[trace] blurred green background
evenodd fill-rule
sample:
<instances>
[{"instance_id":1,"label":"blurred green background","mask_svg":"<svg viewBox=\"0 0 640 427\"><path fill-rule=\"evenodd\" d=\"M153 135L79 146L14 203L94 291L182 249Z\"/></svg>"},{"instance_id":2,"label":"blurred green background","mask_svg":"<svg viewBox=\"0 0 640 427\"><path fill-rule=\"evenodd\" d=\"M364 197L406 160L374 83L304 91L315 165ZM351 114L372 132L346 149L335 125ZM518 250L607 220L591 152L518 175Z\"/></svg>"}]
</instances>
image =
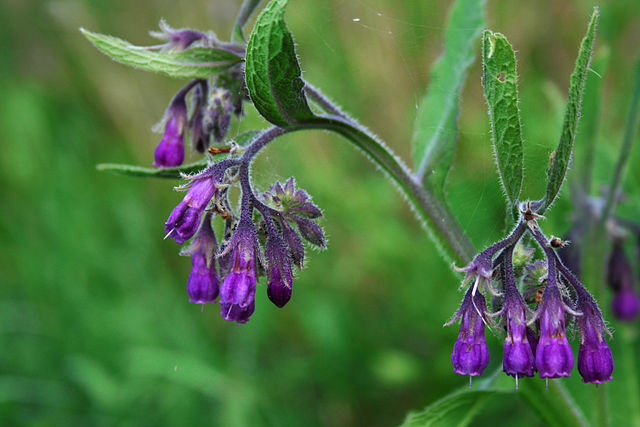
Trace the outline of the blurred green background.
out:
<instances>
[{"instance_id":1,"label":"blurred green background","mask_svg":"<svg viewBox=\"0 0 640 427\"><path fill-rule=\"evenodd\" d=\"M293 175L325 211L329 250L311 253L305 270L298 274L291 303L281 311L267 301L265 286L258 287L255 315L243 327L223 321L216 306L188 305L185 286L190 266L173 241L162 241L164 220L181 196L173 191L174 181L137 179L96 172L96 163L115 162L150 165L159 135L150 132L181 82L120 66L95 50L77 31L78 27L119 36L139 45L155 43L147 34L163 16L171 26L215 30L221 38L229 34L239 1L97 0L41 1L1 1L0 6L0 205L0 425L90 425L94 426L221 425L231 426L276 425L396 425L409 410L417 410L468 382L451 371L450 353L458 327L442 328L459 303L458 282L393 186L363 157L336 135L319 132L298 133L284 137L258 157L253 177L259 189ZM429 68L442 52L442 37L450 1L333 0L329 1L292 0L287 12L288 25L297 42L305 79L318 86L390 144L408 163L415 109L429 81ZM544 1L488 2L488 27L506 34L517 51L526 160L525 198L542 196L547 159L557 142L569 77L594 1ZM461 223L479 249L500 237L505 210L493 163L487 115L476 60L463 93L459 145L448 185L449 197ZM598 184L608 179L622 135L640 34L640 7L636 0L603 2L596 50L608 46L612 52L605 82L596 171ZM615 425L624 425L629 408L628 391L633 347L617 350L621 340L612 341L618 368L609 389ZM504 404L498 399L481 413L476 424L541 425L533 413L515 398ZM621 212L629 218L639 219L640 149L634 147L625 186L629 196ZM546 233L561 235L568 226L570 208L567 188L543 224ZM566 382L589 417L593 386L582 385L577 372ZM489 336L491 371L501 364L501 340ZM233 124L233 131L267 126L252 110L245 121ZM635 337L637 324L617 331Z\"/></svg>"}]
</instances>

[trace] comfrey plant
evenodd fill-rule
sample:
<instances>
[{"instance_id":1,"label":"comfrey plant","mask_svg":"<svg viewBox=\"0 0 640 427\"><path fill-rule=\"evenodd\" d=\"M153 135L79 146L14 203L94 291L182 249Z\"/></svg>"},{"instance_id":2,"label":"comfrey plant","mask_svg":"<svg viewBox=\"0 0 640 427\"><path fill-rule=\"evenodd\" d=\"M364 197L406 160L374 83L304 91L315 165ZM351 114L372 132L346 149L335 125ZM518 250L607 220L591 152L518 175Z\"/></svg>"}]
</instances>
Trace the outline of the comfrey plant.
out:
<instances>
[{"instance_id":1,"label":"comfrey plant","mask_svg":"<svg viewBox=\"0 0 640 427\"><path fill-rule=\"evenodd\" d=\"M569 376L575 363L568 337L573 324L581 331L577 365L584 382L601 384L611 380L615 363L605 337L610 335L598 305L571 267L557 255L567 242L545 236L540 223L559 194L571 160L594 43L598 9L593 12L571 76L568 101L559 142L548 164L546 193L540 200L522 201L524 145L519 112L515 53L504 35L484 29L484 0L456 0L452 7L445 37L446 50L431 72L432 85L419 107L413 141L414 169L409 168L381 140L341 110L318 89L302 79L293 41L283 21L287 0L270 0L258 17L247 42L242 31L260 0L246 0L240 9L230 41L222 41L213 33L171 28L162 20L159 33L151 33L165 43L142 48L113 37L81 30L96 47L119 62L177 78L191 79L172 99L159 128L164 132L154 154L154 168L100 164L101 169L132 175L183 178L184 197L170 213L164 227L164 236L182 245L192 240L181 253L191 256L192 270L187 281L188 300L196 304L219 303L222 318L239 323L247 322L255 310L255 294L265 276L267 297L278 307L283 307L292 297L294 270L304 267L305 242L322 249L327 245L323 230L317 221L323 214L304 190L298 188L294 178L273 184L267 192L256 192L250 176L251 163L264 147L285 133L318 128L338 133L361 150L395 182L446 259L464 267L455 270L466 274L461 285L467 289L460 307L449 323L460 320L460 330L451 357L456 374L482 376L490 361L485 331L488 327L493 335L504 329L503 371L516 380L536 374L545 379ZM445 183L455 152L460 91L474 57L474 42L480 37L482 45L483 87L489 110L493 147L507 206L507 223L512 230L505 238L477 253L456 219L445 197ZM554 383L554 397L535 396L535 406L566 407L555 412L568 422L582 424L581 416L560 383ZM241 119L248 103L273 127L229 136L230 121ZM628 140L632 140L640 83L636 85L632 105ZM201 161L183 166L186 146L205 156ZM631 289L622 278L616 276L619 289ZM233 186L240 189L237 199L231 198ZM224 232L218 241L214 223ZM496 377L491 375L483 387L489 387ZM609 206L601 216L606 223L610 210ZM613 267L619 275L625 269Z\"/></svg>"},{"instance_id":2,"label":"comfrey plant","mask_svg":"<svg viewBox=\"0 0 640 427\"><path fill-rule=\"evenodd\" d=\"M594 299L576 277L560 260L555 251L564 243L557 238L549 239L543 234L537 220L542 216L534 213L529 204L522 213L522 220L507 237L478 254L468 266L458 270L467 273L462 285L469 284L469 288L459 310L449 324L462 317L460 332L452 353L453 370L460 375L481 376L489 361L488 349L485 339L485 324L493 323L492 317L497 318L506 331L504 345L503 372L515 377L517 386L518 377L532 377L537 370L541 378L568 377L574 366L573 354L567 338L567 316L577 319L581 334L578 366L584 382L599 384L611 380L614 366L611 352L604 338L604 332L610 334L606 327L600 311ZM539 296L535 288L529 294L529 304L536 305L533 311L527 303L527 286L521 294L518 284L525 277L515 278L512 252L525 233L532 237L541 249L546 259L545 265L528 264L526 271L541 269L533 283L542 290ZM494 312L488 311L483 290L488 291L493 298L493 305L499 309Z\"/></svg>"}]
</instances>

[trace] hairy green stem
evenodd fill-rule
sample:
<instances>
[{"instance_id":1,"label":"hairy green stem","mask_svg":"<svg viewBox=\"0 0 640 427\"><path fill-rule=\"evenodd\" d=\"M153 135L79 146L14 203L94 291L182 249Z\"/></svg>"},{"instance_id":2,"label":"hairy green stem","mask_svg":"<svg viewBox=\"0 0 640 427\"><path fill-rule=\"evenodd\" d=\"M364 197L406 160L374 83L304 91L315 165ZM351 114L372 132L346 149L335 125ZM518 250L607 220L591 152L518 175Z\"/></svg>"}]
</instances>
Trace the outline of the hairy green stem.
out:
<instances>
[{"instance_id":1,"label":"hairy green stem","mask_svg":"<svg viewBox=\"0 0 640 427\"><path fill-rule=\"evenodd\" d=\"M431 190L423 187L410 170L385 144L367 130L352 119L337 106L329 100L317 89L307 83L305 91L320 107L331 115L319 117L298 126L302 128L314 128L331 130L347 138L370 157L373 162L379 166L392 178L409 202L420 220L427 225L432 238L447 255L451 260L465 264L471 261L475 253L473 245L462 229L454 216L442 202L436 198Z\"/></svg>"}]
</instances>

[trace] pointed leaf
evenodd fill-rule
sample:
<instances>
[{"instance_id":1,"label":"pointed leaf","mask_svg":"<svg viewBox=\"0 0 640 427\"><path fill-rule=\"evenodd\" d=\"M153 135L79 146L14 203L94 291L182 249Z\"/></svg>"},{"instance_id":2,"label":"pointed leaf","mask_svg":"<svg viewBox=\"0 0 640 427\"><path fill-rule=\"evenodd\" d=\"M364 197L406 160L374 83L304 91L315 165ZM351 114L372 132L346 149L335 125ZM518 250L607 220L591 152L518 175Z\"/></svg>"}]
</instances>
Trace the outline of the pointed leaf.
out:
<instances>
[{"instance_id":1,"label":"pointed leaf","mask_svg":"<svg viewBox=\"0 0 640 427\"><path fill-rule=\"evenodd\" d=\"M126 41L112 36L91 32L82 28L80 30L83 34L95 47L115 61L143 70L162 74L176 78L208 78L236 64L242 60L239 56L224 50L200 47L191 48L183 51L165 51L149 50L144 47L135 46Z\"/></svg>"},{"instance_id":2,"label":"pointed leaf","mask_svg":"<svg viewBox=\"0 0 640 427\"><path fill-rule=\"evenodd\" d=\"M482 84L488 105L492 134L493 143L500 177L509 204L515 205L520 194L523 178L523 142L518 104L517 77L515 55L511 46L505 37L501 34L486 30L483 34L483 71Z\"/></svg>"},{"instance_id":3,"label":"pointed leaf","mask_svg":"<svg viewBox=\"0 0 640 427\"><path fill-rule=\"evenodd\" d=\"M484 7L487 0L457 0L452 7L445 35L445 51L432 69L430 76L430 85L417 114L413 137L413 156L416 174L425 185L430 185L435 193L441 195L447 174L451 166L457 138L457 120L459 112L459 96L467 75L467 70L474 60L474 44L484 25Z\"/></svg>"},{"instance_id":4,"label":"pointed leaf","mask_svg":"<svg viewBox=\"0 0 640 427\"><path fill-rule=\"evenodd\" d=\"M177 167L167 168L144 167L140 166L119 164L113 164L109 163L105 164L98 164L96 167L97 170L111 172L116 174L143 177L172 178L176 179L181 177L180 173L189 174L200 171L207 166L207 158L197 162Z\"/></svg>"},{"instance_id":5,"label":"pointed leaf","mask_svg":"<svg viewBox=\"0 0 640 427\"><path fill-rule=\"evenodd\" d=\"M552 156L552 161L547 173L547 190L538 213L543 213L553 202L561 189L570 161L579 118L583 91L595 41L595 31L599 13L598 9L594 8L587 31L582 41L574 70L570 78L569 96L565 113L563 127L559 143Z\"/></svg>"},{"instance_id":6,"label":"pointed leaf","mask_svg":"<svg viewBox=\"0 0 640 427\"><path fill-rule=\"evenodd\" d=\"M284 13L288 0L272 0L261 13L256 22L247 47L245 72L246 76L246 83L252 102L261 115L273 124L283 127L291 124L300 123L313 117L313 113L309 107L303 91L304 83L301 78L301 71L296 56L292 37L284 24Z\"/></svg>"}]
</instances>

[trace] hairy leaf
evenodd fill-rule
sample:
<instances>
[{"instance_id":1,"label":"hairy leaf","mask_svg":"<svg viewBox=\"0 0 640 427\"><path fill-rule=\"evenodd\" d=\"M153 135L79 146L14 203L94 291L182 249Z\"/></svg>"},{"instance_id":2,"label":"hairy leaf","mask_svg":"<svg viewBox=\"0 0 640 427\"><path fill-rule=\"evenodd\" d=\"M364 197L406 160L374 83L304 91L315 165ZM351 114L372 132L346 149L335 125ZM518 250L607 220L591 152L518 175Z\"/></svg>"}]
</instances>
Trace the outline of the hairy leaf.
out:
<instances>
[{"instance_id":1,"label":"hairy leaf","mask_svg":"<svg viewBox=\"0 0 640 427\"><path fill-rule=\"evenodd\" d=\"M181 51L161 51L149 50L144 47L135 46L124 40L111 36L91 32L82 28L80 30L83 34L95 47L115 61L143 70L162 74L176 78L207 78L236 64L242 60L239 56L224 50L212 48L196 47Z\"/></svg>"},{"instance_id":2,"label":"hairy leaf","mask_svg":"<svg viewBox=\"0 0 640 427\"><path fill-rule=\"evenodd\" d=\"M445 35L445 51L432 69L430 75L430 85L417 113L413 137L413 157L415 170L419 179L441 197L444 184L452 162L457 138L457 120L459 112L459 95L466 78L467 70L474 58L473 45L484 25L484 7L487 0L457 0L452 7Z\"/></svg>"},{"instance_id":3,"label":"hairy leaf","mask_svg":"<svg viewBox=\"0 0 640 427\"><path fill-rule=\"evenodd\" d=\"M561 189L571 158L575 136L580 115L581 102L584 86L590 63L595 39L596 26L599 14L598 8L594 8L587 31L582 41L574 69L570 79L569 96L565 113L562 131L559 143L552 156L551 164L547 173L547 187L545 196L538 211L542 213L552 204Z\"/></svg>"},{"instance_id":4,"label":"hairy leaf","mask_svg":"<svg viewBox=\"0 0 640 427\"><path fill-rule=\"evenodd\" d=\"M99 164L96 166L97 170L111 172L116 174L140 177L174 178L172 179L180 178L180 173L189 174L202 170L207 164L207 159L206 159L193 163L176 167L166 168L145 167L132 165L116 164L107 163L105 164Z\"/></svg>"},{"instance_id":5,"label":"hairy leaf","mask_svg":"<svg viewBox=\"0 0 640 427\"><path fill-rule=\"evenodd\" d=\"M254 105L261 115L273 124L283 127L293 124L303 122L313 117L313 113L309 107L303 91L304 83L301 78L301 72L294 49L294 42L284 22L284 13L288 0L272 0L261 13L256 22L247 47L245 72L247 88Z\"/></svg>"},{"instance_id":6,"label":"hairy leaf","mask_svg":"<svg viewBox=\"0 0 640 427\"><path fill-rule=\"evenodd\" d=\"M406 427L452 426L464 427L470 424L473 418L487 401L489 397L493 395L496 391L484 390L463 390L451 394L437 401L422 411L409 414L401 426Z\"/></svg>"},{"instance_id":7,"label":"hairy leaf","mask_svg":"<svg viewBox=\"0 0 640 427\"><path fill-rule=\"evenodd\" d=\"M523 143L518 102L516 62L515 55L511 46L504 35L487 30L483 34L482 46L483 66L482 84L488 105L493 141L500 178L506 194L508 203L512 205L516 205L521 190L523 178Z\"/></svg>"}]
</instances>

